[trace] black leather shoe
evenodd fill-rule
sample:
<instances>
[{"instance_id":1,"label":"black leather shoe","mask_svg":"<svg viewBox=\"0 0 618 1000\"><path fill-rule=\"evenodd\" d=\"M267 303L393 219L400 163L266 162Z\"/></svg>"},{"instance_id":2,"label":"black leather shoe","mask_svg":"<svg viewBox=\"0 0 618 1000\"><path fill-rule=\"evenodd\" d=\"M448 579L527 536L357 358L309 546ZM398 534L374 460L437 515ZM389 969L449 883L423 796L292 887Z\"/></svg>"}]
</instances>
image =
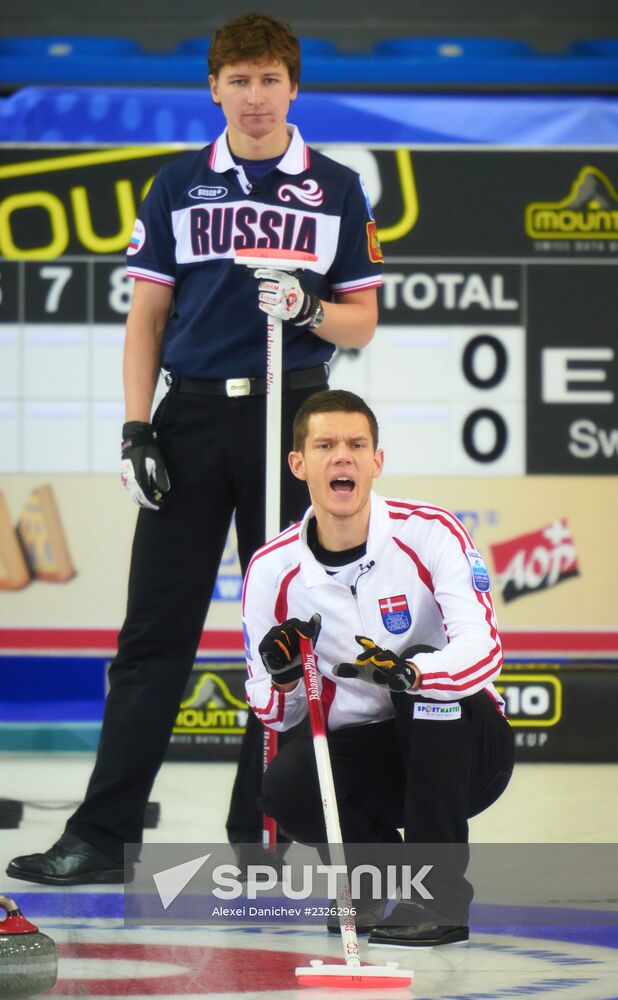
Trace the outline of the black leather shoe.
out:
<instances>
[{"instance_id":1,"label":"black leather shoe","mask_svg":"<svg viewBox=\"0 0 618 1000\"><path fill-rule=\"evenodd\" d=\"M369 902L352 902L356 912L354 919L357 935L369 934L373 929L383 918L384 904L379 901L373 901ZM340 926L339 917L330 913L327 919L327 929L330 934L340 934ZM336 909L336 901L330 901L329 908L332 910Z\"/></svg>"},{"instance_id":2,"label":"black leather shoe","mask_svg":"<svg viewBox=\"0 0 618 1000\"><path fill-rule=\"evenodd\" d=\"M70 833L64 833L56 843L46 852L17 857L10 862L6 870L7 875L14 878L45 885L66 886L92 884L119 884L132 881L134 873L132 868L125 870L123 863L110 858L80 838Z\"/></svg>"},{"instance_id":3,"label":"black leather shoe","mask_svg":"<svg viewBox=\"0 0 618 1000\"><path fill-rule=\"evenodd\" d=\"M469 927L464 925L450 925L419 924L408 926L401 926L377 925L371 932L368 940L369 945L399 947L430 948L448 944L468 944L469 938Z\"/></svg>"}]
</instances>

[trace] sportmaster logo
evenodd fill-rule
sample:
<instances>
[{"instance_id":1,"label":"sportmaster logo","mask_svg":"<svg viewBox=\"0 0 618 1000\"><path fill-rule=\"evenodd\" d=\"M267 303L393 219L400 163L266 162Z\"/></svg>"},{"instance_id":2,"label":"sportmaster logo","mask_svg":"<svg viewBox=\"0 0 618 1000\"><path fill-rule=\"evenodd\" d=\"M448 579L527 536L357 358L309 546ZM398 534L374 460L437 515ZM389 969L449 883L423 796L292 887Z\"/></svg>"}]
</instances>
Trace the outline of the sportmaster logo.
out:
<instances>
[{"instance_id":1,"label":"sportmaster logo","mask_svg":"<svg viewBox=\"0 0 618 1000\"><path fill-rule=\"evenodd\" d=\"M579 173L566 197L562 201L529 203L525 211L525 229L528 236L535 239L569 239L575 237L584 237L588 239L607 240L618 238L618 194L608 177L595 167L585 166Z\"/></svg>"},{"instance_id":2,"label":"sportmaster logo","mask_svg":"<svg viewBox=\"0 0 618 1000\"><path fill-rule=\"evenodd\" d=\"M413 719L422 719L432 721L447 721L453 719L460 719L462 715L461 706L459 702L439 704L424 702L417 702L414 704L413 715Z\"/></svg>"},{"instance_id":3,"label":"sportmaster logo","mask_svg":"<svg viewBox=\"0 0 618 1000\"><path fill-rule=\"evenodd\" d=\"M301 186L290 184L284 184L278 190L278 196L281 201L288 203L294 198L306 205L314 207L320 206L323 202L324 198L324 194L317 181L308 179L303 182Z\"/></svg>"},{"instance_id":4,"label":"sportmaster logo","mask_svg":"<svg viewBox=\"0 0 618 1000\"><path fill-rule=\"evenodd\" d=\"M196 200L217 200L225 197L229 190L224 186L198 186L191 189L188 193L189 197Z\"/></svg>"}]
</instances>

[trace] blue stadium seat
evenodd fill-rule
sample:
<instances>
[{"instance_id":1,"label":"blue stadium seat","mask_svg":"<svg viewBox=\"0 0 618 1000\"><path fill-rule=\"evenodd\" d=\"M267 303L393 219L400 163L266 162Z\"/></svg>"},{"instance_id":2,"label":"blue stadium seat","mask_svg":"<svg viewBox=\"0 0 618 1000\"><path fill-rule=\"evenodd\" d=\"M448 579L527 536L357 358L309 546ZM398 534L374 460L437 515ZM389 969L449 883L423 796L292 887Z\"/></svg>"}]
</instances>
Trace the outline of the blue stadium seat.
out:
<instances>
[{"instance_id":1,"label":"blue stadium seat","mask_svg":"<svg viewBox=\"0 0 618 1000\"><path fill-rule=\"evenodd\" d=\"M488 38L426 38L387 39L377 43L371 53L340 52L332 41L317 38L301 39L303 54L303 84L319 88L329 86L383 88L425 86L449 87L466 86L501 86L570 87L584 85L601 91L609 85L614 91L618 85L618 55L592 57L560 54L554 55L535 54L526 43L515 40ZM144 52L137 43L127 39L58 36L42 38L0 38L0 86L6 88L34 85L100 84L204 86L208 76L207 60L208 38L189 39L179 44L177 53ZM618 45L618 39L601 41Z\"/></svg>"},{"instance_id":2,"label":"blue stadium seat","mask_svg":"<svg viewBox=\"0 0 618 1000\"><path fill-rule=\"evenodd\" d=\"M300 37L301 54L303 58L306 57L340 55L339 50L336 44L330 40L320 38L304 37Z\"/></svg>"},{"instance_id":3,"label":"blue stadium seat","mask_svg":"<svg viewBox=\"0 0 618 1000\"><path fill-rule=\"evenodd\" d=\"M142 54L143 50L137 42L124 38L84 36L14 36L0 39L0 56L22 57L57 57L62 58L78 56L122 56Z\"/></svg>"},{"instance_id":4,"label":"blue stadium seat","mask_svg":"<svg viewBox=\"0 0 618 1000\"><path fill-rule=\"evenodd\" d=\"M569 47L567 55L575 57L587 57L618 58L618 38L593 38L591 39L583 39L575 42Z\"/></svg>"},{"instance_id":5,"label":"blue stadium seat","mask_svg":"<svg viewBox=\"0 0 618 1000\"><path fill-rule=\"evenodd\" d=\"M210 37L197 37L183 40L178 43L175 50L175 55L188 56L205 56L209 50L210 41Z\"/></svg>"},{"instance_id":6,"label":"blue stadium seat","mask_svg":"<svg viewBox=\"0 0 618 1000\"><path fill-rule=\"evenodd\" d=\"M427 58L433 56L441 58L455 58L462 57L473 58L528 57L534 55L533 49L524 41L500 38L458 37L433 37L405 37L384 39L375 43L372 50L372 55Z\"/></svg>"},{"instance_id":7,"label":"blue stadium seat","mask_svg":"<svg viewBox=\"0 0 618 1000\"><path fill-rule=\"evenodd\" d=\"M300 41L302 57L313 56L326 56L339 54L336 44L330 40L317 38L305 38L301 37ZM178 43L175 51L176 55L190 56L207 55L211 39L207 37L198 37L184 40Z\"/></svg>"}]
</instances>

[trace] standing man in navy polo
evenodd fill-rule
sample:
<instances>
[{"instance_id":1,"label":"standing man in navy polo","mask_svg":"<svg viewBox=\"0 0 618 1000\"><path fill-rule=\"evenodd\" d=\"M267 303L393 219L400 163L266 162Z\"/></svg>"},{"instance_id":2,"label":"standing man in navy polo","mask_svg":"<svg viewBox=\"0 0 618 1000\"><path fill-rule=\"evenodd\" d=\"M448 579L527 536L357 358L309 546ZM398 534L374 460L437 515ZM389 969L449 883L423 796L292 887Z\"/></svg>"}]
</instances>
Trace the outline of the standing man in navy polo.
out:
<instances>
[{"instance_id":1,"label":"standing man in navy polo","mask_svg":"<svg viewBox=\"0 0 618 1000\"><path fill-rule=\"evenodd\" d=\"M10 876L40 883L63 885L124 881L123 845L141 841L147 799L165 754L180 701L191 672L231 520L235 512L240 562L244 573L252 554L264 541L266 312L284 321L283 362L282 525L300 518L308 502L304 484L292 478L286 467L294 415L306 397L327 385L327 363L336 346L362 348L373 338L377 320L376 288L381 284L381 254L369 203L360 176L306 146L297 129L287 124L287 113L299 90L300 44L287 25L269 16L246 14L224 25L213 37L208 58L212 100L222 108L228 127L212 145L180 157L160 170L140 211L128 252L128 274L136 279L126 333L124 368L126 419L123 430L123 482L140 507L132 552L127 613L113 664L98 755L86 794L59 841L45 853L14 858L7 871ZM261 816L254 803L260 789L261 730L250 714L227 826L232 843L260 840ZM233 263L236 249L271 248L316 253L318 261L298 279L263 270L254 274ZM154 390L162 368L170 389L152 417Z\"/></svg>"}]
</instances>

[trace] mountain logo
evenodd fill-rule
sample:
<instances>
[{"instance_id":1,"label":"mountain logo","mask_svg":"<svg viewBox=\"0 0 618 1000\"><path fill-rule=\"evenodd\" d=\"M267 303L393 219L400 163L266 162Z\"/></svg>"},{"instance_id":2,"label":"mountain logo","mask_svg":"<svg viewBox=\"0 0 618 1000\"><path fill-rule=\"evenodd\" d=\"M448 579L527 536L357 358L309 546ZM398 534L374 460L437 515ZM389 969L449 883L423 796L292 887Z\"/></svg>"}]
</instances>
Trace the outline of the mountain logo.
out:
<instances>
[{"instance_id":1,"label":"mountain logo","mask_svg":"<svg viewBox=\"0 0 618 1000\"><path fill-rule=\"evenodd\" d=\"M579 173L568 194L561 202L534 202L527 205L525 212L525 230L528 236L534 239L564 239L581 238L601 240L612 240L618 238L618 194L608 177L594 166L585 166Z\"/></svg>"},{"instance_id":2,"label":"mountain logo","mask_svg":"<svg viewBox=\"0 0 618 1000\"><path fill-rule=\"evenodd\" d=\"M201 671L197 677L193 674L180 706L173 730L173 734L242 734L245 728L248 712L247 704L234 695L224 680L216 673L209 671Z\"/></svg>"}]
</instances>

